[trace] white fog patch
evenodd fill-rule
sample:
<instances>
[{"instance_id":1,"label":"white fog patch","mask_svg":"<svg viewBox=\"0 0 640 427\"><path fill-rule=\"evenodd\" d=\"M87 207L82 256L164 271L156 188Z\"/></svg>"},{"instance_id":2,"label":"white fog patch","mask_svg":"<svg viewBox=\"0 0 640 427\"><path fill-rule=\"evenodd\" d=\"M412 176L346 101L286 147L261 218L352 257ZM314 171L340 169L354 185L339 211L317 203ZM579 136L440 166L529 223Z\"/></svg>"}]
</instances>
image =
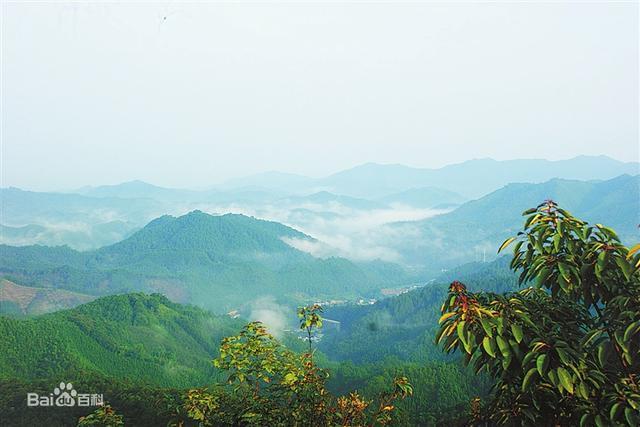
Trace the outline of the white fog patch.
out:
<instances>
[{"instance_id":1,"label":"white fog patch","mask_svg":"<svg viewBox=\"0 0 640 427\"><path fill-rule=\"evenodd\" d=\"M350 259L356 261L361 261L380 260L392 262L402 262L401 255L394 249L390 247L374 244L366 245L365 240L375 240L370 237L364 236L360 238L356 235L349 236L343 235L321 235L316 233L314 237L320 239L315 241L310 241L306 239L290 238L283 238L283 241L296 249L310 254L319 258L326 258L336 256Z\"/></svg>"},{"instance_id":2,"label":"white fog patch","mask_svg":"<svg viewBox=\"0 0 640 427\"><path fill-rule=\"evenodd\" d=\"M264 296L256 299L249 304L250 309L249 320L254 321L259 321L265 324L269 332L278 338L282 336L289 323L288 322L292 315L289 308L286 307L277 303L274 297L270 296Z\"/></svg>"},{"instance_id":3,"label":"white fog patch","mask_svg":"<svg viewBox=\"0 0 640 427\"><path fill-rule=\"evenodd\" d=\"M447 210L417 209L397 205L394 209L382 209L367 211L355 210L351 209L348 213L334 218L328 218L319 214L315 216L312 211L305 217L299 218L294 222L289 220L281 221L317 239L318 243L302 239L288 238L283 240L288 244L297 249L319 257L339 256L358 261L366 261L378 259L391 262L402 263L402 258L400 254L395 248L402 246L403 242L420 235L419 227L408 224L398 227L390 227L391 223L422 220L448 211Z\"/></svg>"},{"instance_id":4,"label":"white fog patch","mask_svg":"<svg viewBox=\"0 0 640 427\"><path fill-rule=\"evenodd\" d=\"M409 223L449 212L451 209L436 209L416 208L401 204L393 204L387 208L375 209L358 209L333 201L322 203L308 202L292 203L287 199L283 199L281 205L274 203L197 203L181 207L184 212L195 209L215 215L231 213L244 215L266 220L280 222L316 239L312 241L302 238L283 238L284 242L297 249L317 257L323 258L338 256L357 261L381 260L391 262L402 263L402 258L397 248L405 246L409 240L421 236L418 227ZM398 222L408 222L407 224L388 226Z\"/></svg>"},{"instance_id":5,"label":"white fog patch","mask_svg":"<svg viewBox=\"0 0 640 427\"><path fill-rule=\"evenodd\" d=\"M316 257L325 258L331 256L334 251L335 253L335 248L322 241L318 240L313 241L308 239L286 237L282 237L281 240L290 246L300 251L308 253Z\"/></svg>"},{"instance_id":6,"label":"white fog patch","mask_svg":"<svg viewBox=\"0 0 640 427\"><path fill-rule=\"evenodd\" d=\"M91 225L86 223L80 222L61 222L55 223L43 221L36 224L43 226L49 231L54 233L61 232L68 232L90 234L92 229Z\"/></svg>"},{"instance_id":7,"label":"white fog patch","mask_svg":"<svg viewBox=\"0 0 640 427\"><path fill-rule=\"evenodd\" d=\"M399 263L403 262L399 248L427 244L420 239L419 225L411 223L450 211L432 209L416 208L401 204L395 204L385 207L370 209L344 204L335 199L324 202L296 201L288 197L271 202L253 201L213 202L170 202L165 204L162 211L148 218L128 218L116 209L96 209L85 213L86 221L53 222L41 220L33 222L46 228L28 235L0 238L4 244L67 244L79 250L90 249L120 240L127 234L127 228L99 229L94 227L115 220L131 222L132 228L145 226L146 222L162 214L180 216L196 209L215 215L230 213L241 214L265 220L275 221L291 227L316 239L312 241L303 238L283 239L286 243L297 249L321 258L337 256L357 261L381 260ZM437 241L431 240L428 244L437 246Z\"/></svg>"}]
</instances>

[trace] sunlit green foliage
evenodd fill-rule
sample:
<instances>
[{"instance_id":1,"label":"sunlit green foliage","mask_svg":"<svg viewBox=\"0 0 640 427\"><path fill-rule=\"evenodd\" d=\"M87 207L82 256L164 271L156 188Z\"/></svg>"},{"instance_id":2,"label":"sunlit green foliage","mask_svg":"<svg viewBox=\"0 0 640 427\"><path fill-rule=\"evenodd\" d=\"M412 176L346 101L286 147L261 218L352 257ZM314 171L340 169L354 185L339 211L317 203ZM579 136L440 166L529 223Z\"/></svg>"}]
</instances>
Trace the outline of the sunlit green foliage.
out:
<instances>
[{"instance_id":1,"label":"sunlit green foliage","mask_svg":"<svg viewBox=\"0 0 640 427\"><path fill-rule=\"evenodd\" d=\"M379 362L366 364L341 363L340 365L331 365L330 371L331 375L327 382L328 389L335 395L347 394L352 390L356 390L367 399L372 399L380 395L397 376L405 376L411 382L414 392L411 398L398 401L394 410L394 425L410 426L419 425L429 426L438 424L455 425L453 421L457 419L464 421L468 416L469 402L478 396L485 397L491 385L487 375L476 375L472 370L465 367L456 361L448 362L408 362L397 359L390 358Z\"/></svg>"},{"instance_id":2,"label":"sunlit green foliage","mask_svg":"<svg viewBox=\"0 0 640 427\"><path fill-rule=\"evenodd\" d=\"M406 377L394 378L392 388L380 394L377 405L355 392L336 398L326 388L327 371L318 367L312 358L312 329L322 327L321 306L313 305L299 310L302 328L308 331L309 352L299 355L287 349L272 336L260 322L249 322L237 336L227 337L222 341L219 357L213 361L216 366L229 372L228 386L212 390L198 389L187 391L183 404L177 408L178 423L193 419L202 425L315 425L319 426L342 425L388 425L393 419L394 401L410 396L414 391ZM242 403L234 405L228 396L239 397Z\"/></svg>"},{"instance_id":3,"label":"sunlit green foliage","mask_svg":"<svg viewBox=\"0 0 640 427\"><path fill-rule=\"evenodd\" d=\"M299 320L299 326L301 330L305 330L307 334L307 338L310 356L312 356L313 331L322 327L322 322L321 313L323 312L323 308L319 304L315 304L308 306L300 307L297 312Z\"/></svg>"},{"instance_id":4,"label":"sunlit green foliage","mask_svg":"<svg viewBox=\"0 0 640 427\"><path fill-rule=\"evenodd\" d=\"M95 410L94 412L86 416L79 418L78 427L120 427L124 426L124 420L122 416L116 413L110 405L104 405Z\"/></svg>"},{"instance_id":5,"label":"sunlit green foliage","mask_svg":"<svg viewBox=\"0 0 640 427\"><path fill-rule=\"evenodd\" d=\"M512 268L520 272L520 283L534 285L518 292L501 295L486 293L470 293L461 282L453 282L442 308L441 326L436 339L448 353L460 349L468 363L478 371L487 371L495 380L492 398L480 417L499 424L548 425L609 425L616 424L637 425L639 421L640 391L638 384L640 372L640 245L629 250L621 244L613 230L599 224L592 226L574 217L550 200L525 212L526 220L524 230L503 243L499 250L515 243Z\"/></svg>"}]
</instances>

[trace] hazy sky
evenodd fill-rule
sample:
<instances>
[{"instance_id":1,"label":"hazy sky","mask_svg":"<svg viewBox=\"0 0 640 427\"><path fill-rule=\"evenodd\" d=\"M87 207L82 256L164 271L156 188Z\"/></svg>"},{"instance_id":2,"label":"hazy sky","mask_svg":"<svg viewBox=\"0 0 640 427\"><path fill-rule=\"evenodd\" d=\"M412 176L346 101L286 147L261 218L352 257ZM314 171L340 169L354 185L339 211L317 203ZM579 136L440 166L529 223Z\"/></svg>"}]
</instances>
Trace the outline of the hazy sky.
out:
<instances>
[{"instance_id":1,"label":"hazy sky","mask_svg":"<svg viewBox=\"0 0 640 427\"><path fill-rule=\"evenodd\" d=\"M122 3L95 2L2 2L2 185L38 189L59 189L140 179L161 185L205 187L231 177L269 170L277 170L319 176L369 161L433 167L477 157L504 159L529 157L559 159L582 154L606 154L623 161L638 161L638 3L487 2L483 3L354 2L342 3L269 2L181 3Z\"/></svg>"}]
</instances>

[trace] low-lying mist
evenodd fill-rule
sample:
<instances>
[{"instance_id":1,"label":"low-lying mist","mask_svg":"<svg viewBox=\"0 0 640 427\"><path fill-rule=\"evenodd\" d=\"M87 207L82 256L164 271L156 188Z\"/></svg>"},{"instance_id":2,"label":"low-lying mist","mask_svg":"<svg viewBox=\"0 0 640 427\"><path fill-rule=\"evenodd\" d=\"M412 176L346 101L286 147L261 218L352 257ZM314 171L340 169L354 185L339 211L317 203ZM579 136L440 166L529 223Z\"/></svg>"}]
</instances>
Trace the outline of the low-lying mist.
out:
<instances>
[{"instance_id":1,"label":"low-lying mist","mask_svg":"<svg viewBox=\"0 0 640 427\"><path fill-rule=\"evenodd\" d=\"M291 324L295 314L291 308L278 303L273 296L262 296L248 303L249 311L248 317L250 321L260 321L266 326L268 331L277 338L281 338L285 330L289 328Z\"/></svg>"},{"instance_id":2,"label":"low-lying mist","mask_svg":"<svg viewBox=\"0 0 640 427\"><path fill-rule=\"evenodd\" d=\"M51 245L66 245L79 250L89 250L115 243L127 237L153 219L164 214L179 216L197 209L210 214L235 213L278 222L291 227L310 236L316 240L288 238L284 241L295 248L321 258L336 256L358 261L380 260L399 263L403 261L397 248L402 246L402 241L419 236L419 229L410 226L410 221L418 221L448 212L452 209L435 209L417 208L401 204L379 205L372 207L352 206L332 200L322 202L287 198L278 200L224 203L192 202L164 202L161 209L155 205L142 216L139 211L128 213L125 208L109 211L87 207L69 213L68 221L64 216L46 222L39 217L22 218L25 227L3 227L0 243L20 246L34 244ZM405 222L401 228L387 226L397 222ZM376 204L362 200L359 202Z\"/></svg>"},{"instance_id":3,"label":"low-lying mist","mask_svg":"<svg viewBox=\"0 0 640 427\"><path fill-rule=\"evenodd\" d=\"M288 238L282 239L288 244L297 249L322 258L337 256L357 261L369 261L378 259L391 262L402 262L401 254L395 249L401 240L418 236L418 229L411 233L411 227L405 226L401 229L386 226L392 223L421 220L451 211L444 209L420 209L402 205L395 205L385 208L368 210L356 209L333 202L325 204L306 204L280 207L273 205L257 207L234 205L206 207L212 213L237 213L282 223L298 230L317 240L311 241L306 239Z\"/></svg>"}]
</instances>

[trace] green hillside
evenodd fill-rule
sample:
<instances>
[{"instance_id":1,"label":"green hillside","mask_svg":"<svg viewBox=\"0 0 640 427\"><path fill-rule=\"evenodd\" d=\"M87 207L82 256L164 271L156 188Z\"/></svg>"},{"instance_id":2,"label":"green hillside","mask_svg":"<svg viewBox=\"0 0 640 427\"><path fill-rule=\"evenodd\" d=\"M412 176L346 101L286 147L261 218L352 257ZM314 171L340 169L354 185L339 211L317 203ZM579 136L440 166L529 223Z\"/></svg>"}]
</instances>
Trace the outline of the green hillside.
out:
<instances>
[{"instance_id":1,"label":"green hillside","mask_svg":"<svg viewBox=\"0 0 640 427\"><path fill-rule=\"evenodd\" d=\"M172 416L172 405L181 399L185 388L224 382L227 374L216 369L210 361L219 354L218 348L223 337L237 334L244 324L244 320L214 316L198 308L176 304L159 295L129 294L104 297L72 309L24 320L16 320L0 316L0 332L4 338L0 346L0 417L11 425L38 425L47 420L48 425L74 425L77 418L93 409L77 408L44 408L23 412L25 393L36 391L45 395L62 379L72 382L77 390L104 394L106 400L125 416L128 425L165 425ZM332 393L345 394L357 389L367 399L375 399L399 374L408 376L414 388L414 397L398 403L396 425L415 425L457 416L448 415L464 409L470 399L488 388L486 380L453 363L429 361L411 364L396 358L383 360L382 355L372 364L339 363L329 360L321 353L317 353L318 363L329 369L330 379L328 386ZM293 336L285 336L284 341L288 348L302 350L301 343Z\"/></svg>"},{"instance_id":2,"label":"green hillside","mask_svg":"<svg viewBox=\"0 0 640 427\"><path fill-rule=\"evenodd\" d=\"M640 237L637 227L640 221L640 176L622 175L609 181L592 182L555 179L539 184L510 184L484 197L465 203L452 212L415 222L399 223L392 226L398 233L404 231L407 235L418 236L409 242L404 241L396 248L410 265L420 266L434 275L442 268L450 268L471 261L491 260L495 255L495 250L505 238L517 232L521 224L520 212L547 199L552 199L580 217L592 223L602 223L617 230L620 237L627 243L636 242Z\"/></svg>"},{"instance_id":3,"label":"green hillside","mask_svg":"<svg viewBox=\"0 0 640 427\"><path fill-rule=\"evenodd\" d=\"M199 211L194 211L178 218L166 215L150 222L147 226L124 241L98 250L94 255L95 262L106 266L119 267L137 264L147 264L156 265L162 263L166 265L173 263L175 269L180 269L180 262L189 263L195 257L205 255L211 261L248 261L258 259L266 265L280 257L290 261L307 258L301 253L285 243L281 238L311 238L279 223L259 220L242 215L229 214L220 216L209 215Z\"/></svg>"},{"instance_id":4,"label":"green hillside","mask_svg":"<svg viewBox=\"0 0 640 427\"><path fill-rule=\"evenodd\" d=\"M454 280L464 281L473 290L493 292L513 291L517 286L515 274L509 269L509 258L503 257L489 263L473 263L464 265L446 272L426 286L397 296L384 299L372 305L362 306L352 305L329 307L326 311L326 317L341 322L340 331L327 331L325 339L320 343L320 349L333 359L357 363L381 361L388 357L394 357L405 361L424 362L448 359L433 343L433 338L438 325L441 304L447 293L449 283Z\"/></svg>"},{"instance_id":5,"label":"green hillside","mask_svg":"<svg viewBox=\"0 0 640 427\"><path fill-rule=\"evenodd\" d=\"M29 315L37 315L73 307L90 301L94 298L86 295L64 290L39 288L33 287L22 286L4 279L0 279L0 314L16 317L21 317Z\"/></svg>"},{"instance_id":6,"label":"green hillside","mask_svg":"<svg viewBox=\"0 0 640 427\"><path fill-rule=\"evenodd\" d=\"M104 297L76 308L22 320L0 317L0 332L3 338L0 344L0 375L4 378L20 378L29 380L45 378L64 377L65 373L87 371L107 376L122 378L164 386L184 386L207 383L218 378L210 362L217 353L220 340L224 337L236 333L244 322L226 317L214 316L198 308L173 303L161 295L128 294Z\"/></svg>"},{"instance_id":7,"label":"green hillside","mask_svg":"<svg viewBox=\"0 0 640 427\"><path fill-rule=\"evenodd\" d=\"M392 264L378 262L357 264L342 258L319 259L286 244L282 238L313 239L281 224L233 214L214 216L196 211L180 217L162 216L122 242L93 251L79 252L66 247L29 246L25 247L0 246L0 274L17 283L24 285L65 289L87 294L100 295L138 291L163 293L175 301L192 303L218 311L236 309L256 298L269 295L288 303L297 303L324 297L354 298L376 292L380 288L405 284L411 280L401 268Z\"/></svg>"}]
</instances>

